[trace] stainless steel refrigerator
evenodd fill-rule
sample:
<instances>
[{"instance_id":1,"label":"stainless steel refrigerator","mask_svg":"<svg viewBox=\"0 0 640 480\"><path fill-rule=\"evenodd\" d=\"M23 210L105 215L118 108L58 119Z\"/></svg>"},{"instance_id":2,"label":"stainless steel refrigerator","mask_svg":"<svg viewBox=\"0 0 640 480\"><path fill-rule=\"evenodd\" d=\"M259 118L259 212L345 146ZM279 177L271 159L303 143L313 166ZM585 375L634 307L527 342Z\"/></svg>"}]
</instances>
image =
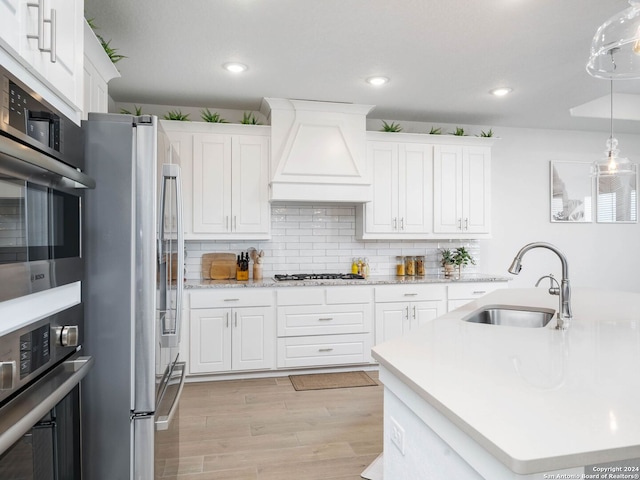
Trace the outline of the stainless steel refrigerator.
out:
<instances>
[{"instance_id":1,"label":"stainless steel refrigerator","mask_svg":"<svg viewBox=\"0 0 640 480\"><path fill-rule=\"evenodd\" d=\"M96 180L96 188L85 196L85 243L86 285L83 293L85 305L85 343L87 354L94 356L95 364L83 385L83 466L86 478L93 480L150 480L154 478L154 430L167 429L174 416L184 381L185 363L179 361L178 349L180 334L184 270L184 249L180 170L165 134L161 130L157 117L108 114L91 114L83 125L86 137L86 173Z\"/></svg>"}]
</instances>

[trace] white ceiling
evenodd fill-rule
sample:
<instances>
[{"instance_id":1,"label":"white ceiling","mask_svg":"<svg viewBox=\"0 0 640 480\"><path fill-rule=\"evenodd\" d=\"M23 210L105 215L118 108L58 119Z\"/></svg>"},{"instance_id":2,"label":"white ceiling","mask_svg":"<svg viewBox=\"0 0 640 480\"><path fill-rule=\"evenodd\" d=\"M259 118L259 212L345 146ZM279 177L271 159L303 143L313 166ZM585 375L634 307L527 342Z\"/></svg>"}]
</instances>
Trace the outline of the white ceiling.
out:
<instances>
[{"instance_id":1,"label":"white ceiling","mask_svg":"<svg viewBox=\"0 0 640 480\"><path fill-rule=\"evenodd\" d=\"M505 126L608 131L609 120L589 117L572 117L569 110L609 94L609 82L589 76L585 69L591 40L599 24L628 6L626 0L158 0L85 0L86 18L93 18L99 33L127 57L117 64L122 76L110 82L110 95L117 102L258 111L262 97L280 97L377 105L368 118L468 125ZM614 89L617 93L640 94L640 80L615 81ZM229 60L248 64L249 70L241 75L230 74L220 67ZM638 133L638 121L616 120L615 132ZM513 94L503 98L492 97L487 91L503 84L513 87ZM375 88L364 82L371 75L385 75L392 79L387 85ZM609 113L608 102L604 102L606 117Z\"/></svg>"}]
</instances>

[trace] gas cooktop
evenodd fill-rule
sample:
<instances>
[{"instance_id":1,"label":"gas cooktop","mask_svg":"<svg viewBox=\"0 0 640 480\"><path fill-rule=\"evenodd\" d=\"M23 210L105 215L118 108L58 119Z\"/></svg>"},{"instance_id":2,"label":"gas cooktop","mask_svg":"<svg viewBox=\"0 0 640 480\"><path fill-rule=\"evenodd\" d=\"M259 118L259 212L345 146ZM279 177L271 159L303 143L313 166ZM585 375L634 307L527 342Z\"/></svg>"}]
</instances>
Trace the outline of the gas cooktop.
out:
<instances>
[{"instance_id":1,"label":"gas cooktop","mask_svg":"<svg viewBox=\"0 0 640 480\"><path fill-rule=\"evenodd\" d=\"M342 280L365 279L362 275L350 273L327 273L307 274L301 273L303 274L278 274L273 277L277 281L292 281L315 280L330 280L337 279Z\"/></svg>"}]
</instances>

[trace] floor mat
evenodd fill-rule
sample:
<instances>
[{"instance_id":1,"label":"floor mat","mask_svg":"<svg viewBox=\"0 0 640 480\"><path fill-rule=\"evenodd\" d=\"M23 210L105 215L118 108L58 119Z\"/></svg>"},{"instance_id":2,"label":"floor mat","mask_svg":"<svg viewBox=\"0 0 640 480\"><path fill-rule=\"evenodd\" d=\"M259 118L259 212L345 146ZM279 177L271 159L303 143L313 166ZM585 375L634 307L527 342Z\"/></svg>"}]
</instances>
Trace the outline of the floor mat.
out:
<instances>
[{"instance_id":1,"label":"floor mat","mask_svg":"<svg viewBox=\"0 0 640 480\"><path fill-rule=\"evenodd\" d=\"M299 375L290 375L289 377L296 391L329 389L369 386L374 386L379 384L363 371L355 371L353 372L345 372Z\"/></svg>"}]
</instances>

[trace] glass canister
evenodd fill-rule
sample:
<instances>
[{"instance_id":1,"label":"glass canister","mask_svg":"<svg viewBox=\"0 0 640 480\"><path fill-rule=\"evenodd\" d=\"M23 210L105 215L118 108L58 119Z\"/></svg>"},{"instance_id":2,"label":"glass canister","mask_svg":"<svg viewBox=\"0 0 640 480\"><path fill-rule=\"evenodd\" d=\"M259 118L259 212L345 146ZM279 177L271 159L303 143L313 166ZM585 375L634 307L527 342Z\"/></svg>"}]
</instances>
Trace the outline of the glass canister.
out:
<instances>
[{"instance_id":1,"label":"glass canister","mask_svg":"<svg viewBox=\"0 0 640 480\"><path fill-rule=\"evenodd\" d=\"M396 275L399 276L405 276L405 261L403 256L397 256L396 259Z\"/></svg>"},{"instance_id":2,"label":"glass canister","mask_svg":"<svg viewBox=\"0 0 640 480\"><path fill-rule=\"evenodd\" d=\"M425 263L424 265L425 257L423 256L417 256L416 259L416 275L419 276L424 276L425 274Z\"/></svg>"},{"instance_id":3,"label":"glass canister","mask_svg":"<svg viewBox=\"0 0 640 480\"><path fill-rule=\"evenodd\" d=\"M416 260L414 256L409 256L405 257L405 272L407 276L415 276L416 274Z\"/></svg>"}]
</instances>

